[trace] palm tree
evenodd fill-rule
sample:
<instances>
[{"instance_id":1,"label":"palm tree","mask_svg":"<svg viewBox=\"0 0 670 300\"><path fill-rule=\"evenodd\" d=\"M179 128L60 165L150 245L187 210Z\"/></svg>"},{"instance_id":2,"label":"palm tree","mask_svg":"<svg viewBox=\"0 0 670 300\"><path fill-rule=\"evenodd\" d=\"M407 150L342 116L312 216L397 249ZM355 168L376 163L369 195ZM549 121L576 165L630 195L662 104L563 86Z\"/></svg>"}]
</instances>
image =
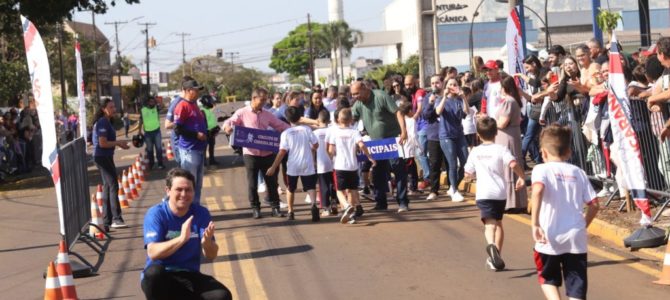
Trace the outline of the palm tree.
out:
<instances>
[{"instance_id":1,"label":"palm tree","mask_svg":"<svg viewBox=\"0 0 670 300\"><path fill-rule=\"evenodd\" d=\"M351 51L355 44L362 40L362 32L356 29L350 28L346 22L342 21L335 21L325 25L321 31L316 34L316 40L322 47L331 49L331 70L337 82L337 85L344 84L343 55L350 55ZM340 73L338 77L338 64L340 69Z\"/></svg>"}]
</instances>

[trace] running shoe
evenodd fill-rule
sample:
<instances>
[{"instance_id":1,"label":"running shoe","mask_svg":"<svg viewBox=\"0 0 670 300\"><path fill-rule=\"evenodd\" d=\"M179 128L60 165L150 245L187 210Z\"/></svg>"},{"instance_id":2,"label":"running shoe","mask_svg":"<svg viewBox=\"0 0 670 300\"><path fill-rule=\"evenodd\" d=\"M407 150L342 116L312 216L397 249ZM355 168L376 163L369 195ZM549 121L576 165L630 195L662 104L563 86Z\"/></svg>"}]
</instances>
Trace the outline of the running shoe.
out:
<instances>
[{"instance_id":1,"label":"running shoe","mask_svg":"<svg viewBox=\"0 0 670 300\"><path fill-rule=\"evenodd\" d=\"M426 199L427 201L431 201L436 200L438 195L435 193L430 193Z\"/></svg>"},{"instance_id":2,"label":"running shoe","mask_svg":"<svg viewBox=\"0 0 670 300\"><path fill-rule=\"evenodd\" d=\"M497 270L501 270L505 268L505 264L503 260L500 255L500 253L497 247L493 244L489 244L486 248L486 251L489 256L490 259L492 264L496 269Z\"/></svg>"},{"instance_id":3,"label":"running shoe","mask_svg":"<svg viewBox=\"0 0 670 300\"><path fill-rule=\"evenodd\" d=\"M464 197L457 191L451 195L452 202L462 202L464 201Z\"/></svg>"},{"instance_id":4,"label":"running shoe","mask_svg":"<svg viewBox=\"0 0 670 300\"><path fill-rule=\"evenodd\" d=\"M343 212L340 220L342 224L344 224L348 222L351 218L352 211L353 213L354 211L354 207L350 205L348 205Z\"/></svg>"}]
</instances>

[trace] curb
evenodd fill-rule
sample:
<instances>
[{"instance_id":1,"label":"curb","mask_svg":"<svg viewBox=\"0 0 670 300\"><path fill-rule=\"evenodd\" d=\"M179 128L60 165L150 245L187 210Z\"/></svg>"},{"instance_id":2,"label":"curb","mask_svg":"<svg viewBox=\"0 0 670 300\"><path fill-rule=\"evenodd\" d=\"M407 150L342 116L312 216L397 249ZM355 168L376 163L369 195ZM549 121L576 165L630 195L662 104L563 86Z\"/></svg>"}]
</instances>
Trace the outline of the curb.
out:
<instances>
[{"instance_id":1,"label":"curb","mask_svg":"<svg viewBox=\"0 0 670 300\"><path fill-rule=\"evenodd\" d=\"M601 220L596 217L587 229L588 233L601 239L610 242L623 249L626 249L623 244L623 240L631 234L633 234L631 230L614 225ZM665 256L665 253L661 246L657 248L639 249L638 251L645 254L663 261ZM476 182L468 182L462 181L459 186L459 190L471 194L476 194ZM635 251L629 251L632 253Z\"/></svg>"}]
</instances>

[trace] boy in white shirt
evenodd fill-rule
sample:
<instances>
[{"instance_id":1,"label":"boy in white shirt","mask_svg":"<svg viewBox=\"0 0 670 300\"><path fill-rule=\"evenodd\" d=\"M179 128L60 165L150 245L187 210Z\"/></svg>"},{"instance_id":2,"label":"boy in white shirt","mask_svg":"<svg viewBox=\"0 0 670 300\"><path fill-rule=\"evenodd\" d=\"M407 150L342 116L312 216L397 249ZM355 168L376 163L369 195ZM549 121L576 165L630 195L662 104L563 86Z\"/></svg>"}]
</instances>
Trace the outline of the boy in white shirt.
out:
<instances>
[{"instance_id":1,"label":"boy in white shirt","mask_svg":"<svg viewBox=\"0 0 670 300\"><path fill-rule=\"evenodd\" d=\"M337 183L336 183L338 200L344 209L341 219L341 223L348 223L352 224L356 222L355 211L354 207L359 205L359 196L358 189L359 179L357 171L358 169L358 163L356 154L357 146L368 158L374 167L376 163L364 145L360 132L350 127L353 120L352 112L350 108L344 108L339 111L338 118L338 127L331 128L327 138L328 150L329 156L334 157L333 166L335 170Z\"/></svg>"},{"instance_id":2,"label":"boy in white shirt","mask_svg":"<svg viewBox=\"0 0 670 300\"><path fill-rule=\"evenodd\" d=\"M562 280L566 281L566 294L571 299L586 299L587 289L587 228L596 215L599 209L597 197L584 171L573 165L565 162L571 155L571 142L572 134L569 128L555 124L549 126L542 131L540 138L541 152L545 163L538 165L533 169L532 176L533 187L531 200L532 210L531 214L532 234L535 241L534 256L542 291L547 299L560 299L558 288L562 285ZM584 215L584 205L588 207Z\"/></svg>"},{"instance_id":3,"label":"boy in white shirt","mask_svg":"<svg viewBox=\"0 0 670 300\"><path fill-rule=\"evenodd\" d=\"M298 124L302 116L298 108L292 106L287 108L285 115L286 119L291 123L292 127L284 131L280 136L280 141L279 152L273 164L267 171L267 176L272 176L275 172L288 152L287 170L288 184L287 198L288 206L288 220L294 220L294 200L298 179L300 179L302 184L303 190L306 191L311 199L316 199L316 190L315 192L317 178L314 163L314 158L313 151L318 148L318 140L309 127ZM316 205L316 201L312 201L311 213L313 223L320 220L319 210Z\"/></svg>"},{"instance_id":4,"label":"boy in white shirt","mask_svg":"<svg viewBox=\"0 0 670 300\"><path fill-rule=\"evenodd\" d=\"M334 176L333 169L333 163L327 151L327 136L330 129L329 127L330 121L330 113L327 111L321 111L318 116L318 121L321 128L314 130L314 134L317 138L319 144L316 155L317 161L317 165L316 165L319 189L321 200L322 212L321 216L329 216L337 214L337 202L331 202L331 199L335 199L336 197L333 185L333 180Z\"/></svg>"},{"instance_id":5,"label":"boy in white shirt","mask_svg":"<svg viewBox=\"0 0 670 300\"><path fill-rule=\"evenodd\" d=\"M483 187L477 189L475 198L477 206L480 210L481 219L485 227L484 235L487 243L486 251L488 255L486 265L492 270L498 271L506 267L501 255L504 237L502 222L503 214L506 206L507 192L504 177L506 167L513 169L518 178L516 185L517 190L525 187L525 176L522 166L518 164L508 148L494 143L497 132L496 120L489 117L485 117L477 121L477 134L482 142L479 146L473 148L464 167L466 177L474 178L476 176L478 186Z\"/></svg>"}]
</instances>

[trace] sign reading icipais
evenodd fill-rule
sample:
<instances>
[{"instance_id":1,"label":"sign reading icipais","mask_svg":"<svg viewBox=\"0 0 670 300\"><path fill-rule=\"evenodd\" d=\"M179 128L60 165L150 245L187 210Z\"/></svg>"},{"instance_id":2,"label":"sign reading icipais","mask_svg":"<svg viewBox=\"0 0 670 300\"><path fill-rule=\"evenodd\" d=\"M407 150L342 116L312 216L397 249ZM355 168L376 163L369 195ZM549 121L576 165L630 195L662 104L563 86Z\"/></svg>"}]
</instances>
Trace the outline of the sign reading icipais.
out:
<instances>
[{"instance_id":1,"label":"sign reading icipais","mask_svg":"<svg viewBox=\"0 0 670 300\"><path fill-rule=\"evenodd\" d=\"M469 23L474 13L476 7L470 3L474 1L460 0L436 0L436 12L438 25L439 24Z\"/></svg>"}]
</instances>

